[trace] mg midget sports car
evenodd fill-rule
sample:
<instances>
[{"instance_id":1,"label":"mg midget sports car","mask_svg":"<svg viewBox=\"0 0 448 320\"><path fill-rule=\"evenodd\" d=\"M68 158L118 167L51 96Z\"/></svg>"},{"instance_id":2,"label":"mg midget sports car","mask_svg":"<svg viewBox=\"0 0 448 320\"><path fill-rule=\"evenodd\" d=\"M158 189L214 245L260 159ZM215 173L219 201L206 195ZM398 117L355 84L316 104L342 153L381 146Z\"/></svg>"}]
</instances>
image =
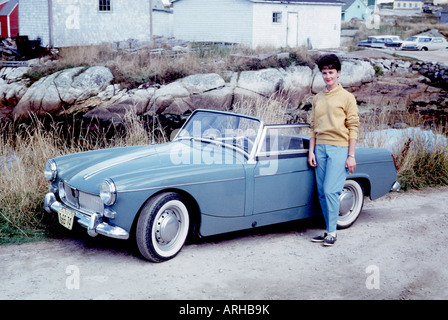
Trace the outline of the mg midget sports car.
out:
<instances>
[{"instance_id":1,"label":"mg midget sports car","mask_svg":"<svg viewBox=\"0 0 448 320\"><path fill-rule=\"evenodd\" d=\"M45 197L45 209L58 215L60 224L69 229L76 223L86 228L90 236L102 235L120 239L127 239L133 234L142 257L154 262L161 262L175 257L181 250L188 235L207 236L301 219L322 214L317 200L314 169L307 164L309 137L305 134L309 124L267 125L259 118L233 113L208 110L195 110L172 141L168 143L97 150L67 155L46 161L44 175L50 183L49 190ZM357 170L347 178L340 200L339 228L346 228L352 225L361 213L365 196L376 199L400 187L396 181L397 171L393 157L387 149L357 148Z\"/></svg>"}]
</instances>

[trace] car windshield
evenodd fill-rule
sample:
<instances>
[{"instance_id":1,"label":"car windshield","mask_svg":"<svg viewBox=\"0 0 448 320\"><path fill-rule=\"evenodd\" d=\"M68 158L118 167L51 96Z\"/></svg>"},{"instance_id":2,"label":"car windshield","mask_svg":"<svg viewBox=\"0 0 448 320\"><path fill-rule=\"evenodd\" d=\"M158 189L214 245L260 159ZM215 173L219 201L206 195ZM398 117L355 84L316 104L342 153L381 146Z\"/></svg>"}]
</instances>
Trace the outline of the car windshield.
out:
<instances>
[{"instance_id":1,"label":"car windshield","mask_svg":"<svg viewBox=\"0 0 448 320\"><path fill-rule=\"evenodd\" d=\"M413 36L409 37L408 38L407 36L406 41L413 41L411 42L417 41L417 37Z\"/></svg>"},{"instance_id":2,"label":"car windshield","mask_svg":"<svg viewBox=\"0 0 448 320\"><path fill-rule=\"evenodd\" d=\"M223 112L216 112L204 110L200 110L195 112L188 120L176 137L176 139L196 139L209 142L217 142L231 145L242 150L249 155L252 152L255 140L262 124L260 120L256 118Z\"/></svg>"}]
</instances>

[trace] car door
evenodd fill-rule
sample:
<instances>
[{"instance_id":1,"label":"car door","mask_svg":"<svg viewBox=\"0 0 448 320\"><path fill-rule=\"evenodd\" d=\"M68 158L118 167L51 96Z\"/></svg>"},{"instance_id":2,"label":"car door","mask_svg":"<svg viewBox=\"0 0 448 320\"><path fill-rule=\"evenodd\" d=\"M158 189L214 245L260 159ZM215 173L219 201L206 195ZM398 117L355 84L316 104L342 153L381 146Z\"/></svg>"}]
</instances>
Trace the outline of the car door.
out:
<instances>
[{"instance_id":1,"label":"car door","mask_svg":"<svg viewBox=\"0 0 448 320\"><path fill-rule=\"evenodd\" d=\"M257 162L254 168L253 185L254 190L253 207L253 214L258 214L278 212L311 205L315 189L314 169L307 164L309 137L303 133L308 127L308 125L292 125L274 126L275 125L265 127L257 154L256 158Z\"/></svg>"},{"instance_id":2,"label":"car door","mask_svg":"<svg viewBox=\"0 0 448 320\"><path fill-rule=\"evenodd\" d=\"M443 49L444 47L442 38L433 38L432 40L430 49L432 50L436 50Z\"/></svg>"}]
</instances>

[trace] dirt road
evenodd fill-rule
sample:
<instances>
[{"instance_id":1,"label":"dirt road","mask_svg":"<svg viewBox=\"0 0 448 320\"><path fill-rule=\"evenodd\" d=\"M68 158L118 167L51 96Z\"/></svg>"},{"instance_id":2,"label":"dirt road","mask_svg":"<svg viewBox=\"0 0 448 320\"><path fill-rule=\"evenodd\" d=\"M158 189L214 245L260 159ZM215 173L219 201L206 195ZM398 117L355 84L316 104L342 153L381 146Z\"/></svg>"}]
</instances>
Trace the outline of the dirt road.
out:
<instances>
[{"instance_id":1,"label":"dirt road","mask_svg":"<svg viewBox=\"0 0 448 320\"><path fill-rule=\"evenodd\" d=\"M355 51L348 55L349 56L361 57L373 59L394 59L411 58L419 60L426 62L436 62L448 65L448 49L444 49L432 51L407 51L387 49L376 49L366 48L366 49Z\"/></svg>"},{"instance_id":2,"label":"dirt road","mask_svg":"<svg viewBox=\"0 0 448 320\"><path fill-rule=\"evenodd\" d=\"M98 237L93 239L79 235L72 238L0 247L0 299L245 299L448 299L448 186L404 193L391 193L376 201L366 201L363 212L353 227L338 232L338 241L334 247L328 248L310 241L311 237L320 232L321 222L312 220L217 237L186 245L178 256L168 262L157 264L147 262L140 258L129 242Z\"/></svg>"},{"instance_id":3,"label":"dirt road","mask_svg":"<svg viewBox=\"0 0 448 320\"><path fill-rule=\"evenodd\" d=\"M448 65L448 49L444 49L446 50L426 51L396 51L395 53L400 56L406 57L410 57L416 59L427 62L437 62L442 63L446 65Z\"/></svg>"}]
</instances>

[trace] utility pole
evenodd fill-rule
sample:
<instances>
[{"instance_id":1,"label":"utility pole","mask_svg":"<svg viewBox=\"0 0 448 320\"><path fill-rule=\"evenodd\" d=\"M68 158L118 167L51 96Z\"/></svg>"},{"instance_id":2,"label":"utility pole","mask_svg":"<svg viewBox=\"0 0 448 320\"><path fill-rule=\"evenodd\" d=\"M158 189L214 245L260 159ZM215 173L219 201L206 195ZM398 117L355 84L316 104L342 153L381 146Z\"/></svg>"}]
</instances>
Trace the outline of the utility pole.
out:
<instances>
[{"instance_id":1,"label":"utility pole","mask_svg":"<svg viewBox=\"0 0 448 320\"><path fill-rule=\"evenodd\" d=\"M53 37L53 5L52 0L48 0L48 17L49 35L49 47L52 48L53 48L54 44Z\"/></svg>"},{"instance_id":2,"label":"utility pole","mask_svg":"<svg viewBox=\"0 0 448 320\"><path fill-rule=\"evenodd\" d=\"M149 0L150 12L149 11L150 15L150 37L151 45L153 42L153 1L151 0Z\"/></svg>"}]
</instances>

